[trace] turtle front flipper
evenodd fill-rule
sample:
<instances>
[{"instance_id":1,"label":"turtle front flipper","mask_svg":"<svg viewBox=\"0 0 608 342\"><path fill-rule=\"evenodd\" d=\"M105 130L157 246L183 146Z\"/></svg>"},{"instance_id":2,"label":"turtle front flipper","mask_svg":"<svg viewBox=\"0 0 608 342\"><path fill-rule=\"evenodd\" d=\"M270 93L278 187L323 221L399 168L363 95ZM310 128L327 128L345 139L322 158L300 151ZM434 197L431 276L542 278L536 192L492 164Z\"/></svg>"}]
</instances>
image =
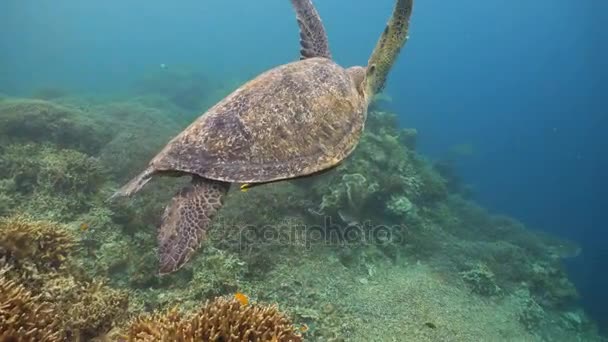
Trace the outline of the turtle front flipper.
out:
<instances>
[{"instance_id":1,"label":"turtle front flipper","mask_svg":"<svg viewBox=\"0 0 608 342\"><path fill-rule=\"evenodd\" d=\"M386 82L387 76L397 57L401 49L407 41L408 37L409 24L413 5L413 0L396 0L395 6L392 14L386 27L378 41L374 50L368 62L366 73L366 85L365 89L367 98L371 100L375 94L381 92Z\"/></svg>"},{"instance_id":2,"label":"turtle front flipper","mask_svg":"<svg viewBox=\"0 0 608 342\"><path fill-rule=\"evenodd\" d=\"M300 29L301 59L316 57L324 57L330 59L332 58L329 47L327 35L319 15L311 1L312 0L291 0L293 6L296 12L297 21Z\"/></svg>"},{"instance_id":3,"label":"turtle front flipper","mask_svg":"<svg viewBox=\"0 0 608 342\"><path fill-rule=\"evenodd\" d=\"M181 189L172 199L164 211L158 233L159 253L159 271L160 275L175 272L190 260L202 243L214 217L223 204L223 200L230 187L230 183L210 180L197 176L193 176L192 182L187 186Z\"/></svg>"}]
</instances>

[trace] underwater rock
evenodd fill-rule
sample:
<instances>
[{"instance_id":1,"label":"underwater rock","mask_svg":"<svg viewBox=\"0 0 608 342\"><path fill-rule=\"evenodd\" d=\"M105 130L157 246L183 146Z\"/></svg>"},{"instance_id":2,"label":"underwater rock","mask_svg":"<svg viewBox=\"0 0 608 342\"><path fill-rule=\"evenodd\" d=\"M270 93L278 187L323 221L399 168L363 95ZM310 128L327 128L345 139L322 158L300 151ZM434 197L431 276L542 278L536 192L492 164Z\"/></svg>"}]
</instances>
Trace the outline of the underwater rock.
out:
<instances>
[{"instance_id":1,"label":"underwater rock","mask_svg":"<svg viewBox=\"0 0 608 342\"><path fill-rule=\"evenodd\" d=\"M140 316L134 319L119 340L124 341L224 341L302 341L301 337L288 317L278 310L277 306L268 306L257 304L242 305L238 300L219 297L212 301L208 302L195 313L190 315L184 315L174 308L162 313Z\"/></svg>"}]
</instances>

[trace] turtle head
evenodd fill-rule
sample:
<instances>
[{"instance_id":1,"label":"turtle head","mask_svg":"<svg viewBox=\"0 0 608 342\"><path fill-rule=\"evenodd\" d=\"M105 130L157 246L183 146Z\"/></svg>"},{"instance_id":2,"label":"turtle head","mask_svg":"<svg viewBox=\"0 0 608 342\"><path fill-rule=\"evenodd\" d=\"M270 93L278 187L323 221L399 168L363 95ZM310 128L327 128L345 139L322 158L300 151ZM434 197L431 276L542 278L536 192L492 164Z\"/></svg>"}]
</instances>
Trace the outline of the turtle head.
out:
<instances>
[{"instance_id":1,"label":"turtle head","mask_svg":"<svg viewBox=\"0 0 608 342\"><path fill-rule=\"evenodd\" d=\"M346 70L348 74L349 74L355 85L359 93L363 96L364 94L364 83L366 75L366 68L361 66L354 66L347 69Z\"/></svg>"}]
</instances>

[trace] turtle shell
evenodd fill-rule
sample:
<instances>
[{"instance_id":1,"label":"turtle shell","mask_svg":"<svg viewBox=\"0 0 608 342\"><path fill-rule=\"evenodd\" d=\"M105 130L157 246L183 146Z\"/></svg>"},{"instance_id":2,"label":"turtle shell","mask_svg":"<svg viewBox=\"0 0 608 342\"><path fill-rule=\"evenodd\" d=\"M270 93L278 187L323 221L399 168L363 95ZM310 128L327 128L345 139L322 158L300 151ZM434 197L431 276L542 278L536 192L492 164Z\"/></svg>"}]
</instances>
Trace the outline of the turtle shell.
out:
<instances>
[{"instance_id":1,"label":"turtle shell","mask_svg":"<svg viewBox=\"0 0 608 342\"><path fill-rule=\"evenodd\" d=\"M240 183L260 183L309 175L337 165L353 151L362 133L366 108L363 96L346 70L327 58L311 58L275 67L248 82L211 108L167 144L159 154L152 159L150 166L157 171L178 171L195 174L209 179Z\"/></svg>"}]
</instances>

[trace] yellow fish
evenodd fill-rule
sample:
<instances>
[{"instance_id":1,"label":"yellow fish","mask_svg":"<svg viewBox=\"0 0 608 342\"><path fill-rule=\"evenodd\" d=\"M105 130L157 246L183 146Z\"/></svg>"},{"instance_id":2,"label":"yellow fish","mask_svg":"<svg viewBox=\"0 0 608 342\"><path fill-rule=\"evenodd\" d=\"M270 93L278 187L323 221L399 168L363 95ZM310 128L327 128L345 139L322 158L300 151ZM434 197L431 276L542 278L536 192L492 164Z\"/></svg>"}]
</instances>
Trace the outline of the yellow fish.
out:
<instances>
[{"instance_id":1,"label":"yellow fish","mask_svg":"<svg viewBox=\"0 0 608 342\"><path fill-rule=\"evenodd\" d=\"M234 296L235 299L241 303L241 305L248 305L249 301L249 300L248 296L240 292L237 292Z\"/></svg>"},{"instance_id":2,"label":"yellow fish","mask_svg":"<svg viewBox=\"0 0 608 342\"><path fill-rule=\"evenodd\" d=\"M89 229L89 225L87 223L83 222L84 223L81 223L79 227L82 232L84 232L88 230Z\"/></svg>"}]
</instances>

